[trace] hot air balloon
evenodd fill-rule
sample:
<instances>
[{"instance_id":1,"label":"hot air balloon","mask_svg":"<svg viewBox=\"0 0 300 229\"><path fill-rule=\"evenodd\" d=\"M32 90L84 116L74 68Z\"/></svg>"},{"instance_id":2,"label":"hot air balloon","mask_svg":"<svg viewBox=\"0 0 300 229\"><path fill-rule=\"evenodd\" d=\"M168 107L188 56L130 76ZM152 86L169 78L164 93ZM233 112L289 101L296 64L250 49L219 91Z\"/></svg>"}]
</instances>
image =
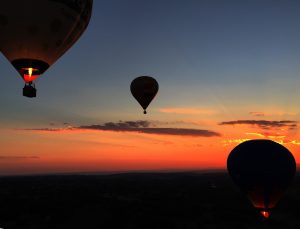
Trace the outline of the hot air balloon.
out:
<instances>
[{"instance_id":1,"label":"hot air balloon","mask_svg":"<svg viewBox=\"0 0 300 229\"><path fill-rule=\"evenodd\" d=\"M157 93L159 88L157 81L153 78L149 76L141 76L136 78L131 82L131 84L130 89L133 96L138 102L142 107L144 110L144 114L147 114L146 110L149 105Z\"/></svg>"},{"instance_id":2,"label":"hot air balloon","mask_svg":"<svg viewBox=\"0 0 300 229\"><path fill-rule=\"evenodd\" d=\"M1 32L0 41L0 50L6 58L10 61L13 66L19 73L25 82L25 86L23 90L23 95L29 97L36 97L36 91L34 81L42 74L77 41L88 25L91 15L93 0L28 0L24 1L16 0L9 0L1 4L0 11L0 28Z\"/></svg>"},{"instance_id":3,"label":"hot air balloon","mask_svg":"<svg viewBox=\"0 0 300 229\"><path fill-rule=\"evenodd\" d=\"M229 174L233 180L248 197L252 203L254 207L259 209L261 213L265 218L269 217L271 208L274 208L291 182L296 172L296 163L294 158L290 151L283 146L273 141L259 139L261 140L251 140L241 143L232 150L227 159L227 167Z\"/></svg>"}]
</instances>

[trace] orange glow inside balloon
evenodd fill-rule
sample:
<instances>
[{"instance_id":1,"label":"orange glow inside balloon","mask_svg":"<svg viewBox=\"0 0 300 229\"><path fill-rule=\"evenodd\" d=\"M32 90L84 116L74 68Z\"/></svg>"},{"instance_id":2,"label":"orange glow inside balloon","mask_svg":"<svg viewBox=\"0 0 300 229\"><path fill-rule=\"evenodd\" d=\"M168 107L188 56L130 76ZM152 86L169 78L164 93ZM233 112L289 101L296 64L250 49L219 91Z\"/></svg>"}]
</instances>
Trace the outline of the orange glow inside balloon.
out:
<instances>
[{"instance_id":1,"label":"orange glow inside balloon","mask_svg":"<svg viewBox=\"0 0 300 229\"><path fill-rule=\"evenodd\" d=\"M270 212L265 210L263 210L260 212L262 216L266 219L268 219L270 215Z\"/></svg>"},{"instance_id":2,"label":"orange glow inside balloon","mask_svg":"<svg viewBox=\"0 0 300 229\"><path fill-rule=\"evenodd\" d=\"M38 73L38 69L30 68L24 68L23 70L22 68L23 75L22 73L24 81L27 83L31 82L35 80L39 77L39 74L36 73Z\"/></svg>"}]
</instances>

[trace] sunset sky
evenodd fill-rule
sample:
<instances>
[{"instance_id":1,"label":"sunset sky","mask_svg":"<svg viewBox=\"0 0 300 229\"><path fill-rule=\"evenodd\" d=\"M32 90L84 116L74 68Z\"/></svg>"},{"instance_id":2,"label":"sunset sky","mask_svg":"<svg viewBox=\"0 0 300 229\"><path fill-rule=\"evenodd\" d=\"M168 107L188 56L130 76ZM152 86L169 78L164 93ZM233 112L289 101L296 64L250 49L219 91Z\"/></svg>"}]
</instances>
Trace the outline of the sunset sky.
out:
<instances>
[{"instance_id":1,"label":"sunset sky","mask_svg":"<svg viewBox=\"0 0 300 229\"><path fill-rule=\"evenodd\" d=\"M38 98L30 99L22 96L23 80L4 56L0 54L0 75L2 82L0 93L0 175L10 174L145 170L202 169L225 168L227 156L236 145L247 139L265 138L275 140L290 149L298 164L300 160L300 135L299 131L300 107L300 2L295 0L100 0L95 0L91 21L86 31L76 44L52 66L37 82ZM142 109L129 92L130 83L136 76L149 75L157 79L160 87L158 94L148 108L148 114L144 115Z\"/></svg>"}]
</instances>

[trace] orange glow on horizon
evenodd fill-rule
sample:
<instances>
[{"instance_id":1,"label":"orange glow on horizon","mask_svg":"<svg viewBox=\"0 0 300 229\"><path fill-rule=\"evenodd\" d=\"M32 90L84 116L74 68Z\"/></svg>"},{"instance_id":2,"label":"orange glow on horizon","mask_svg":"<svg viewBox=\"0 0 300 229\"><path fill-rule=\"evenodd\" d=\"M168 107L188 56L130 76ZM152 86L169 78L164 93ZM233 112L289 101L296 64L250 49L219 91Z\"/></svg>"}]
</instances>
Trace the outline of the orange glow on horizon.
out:
<instances>
[{"instance_id":1,"label":"orange glow on horizon","mask_svg":"<svg viewBox=\"0 0 300 229\"><path fill-rule=\"evenodd\" d=\"M2 159L0 157L0 174L6 171L22 171L29 174L32 170L37 171L88 171L109 171L142 170L162 170L166 169L194 170L225 168L226 160L228 154L226 148L221 148L215 143L220 141L219 137L204 137L182 136L163 135L132 132L123 132L92 130L70 129L63 129L56 131L52 130L48 131L44 130L11 130L9 136L7 131L1 143L3 152L6 152ZM18 145L14 144L16 138L18 141Z\"/></svg>"},{"instance_id":2,"label":"orange glow on horizon","mask_svg":"<svg viewBox=\"0 0 300 229\"><path fill-rule=\"evenodd\" d=\"M220 136L204 136L170 135L158 133L146 133L135 131L84 129L75 126L51 125L46 128L42 126L31 129L7 129L0 132L0 142L2 153L0 157L0 174L14 173L47 172L64 171L62 172L107 171L159 170L195 170L218 169L226 169L226 163L228 155L235 146L246 140L262 138L271 139L282 144L292 152L296 160L300 161L300 134L280 131L276 128L267 130L245 125L235 126L218 125L218 121L210 124L208 128L197 119L193 120L188 119L179 120L183 122L190 121L186 124L189 128L206 129L220 133ZM157 124L166 126L171 125L174 129L182 127L183 123L169 122L172 124Z\"/></svg>"}]
</instances>

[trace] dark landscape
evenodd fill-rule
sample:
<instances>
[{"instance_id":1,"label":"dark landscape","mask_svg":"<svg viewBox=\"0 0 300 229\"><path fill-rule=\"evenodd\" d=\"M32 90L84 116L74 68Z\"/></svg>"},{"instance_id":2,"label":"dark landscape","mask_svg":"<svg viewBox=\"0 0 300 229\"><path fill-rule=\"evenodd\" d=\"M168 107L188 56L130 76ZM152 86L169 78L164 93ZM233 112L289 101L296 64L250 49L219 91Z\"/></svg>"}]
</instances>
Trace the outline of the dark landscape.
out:
<instances>
[{"instance_id":1,"label":"dark landscape","mask_svg":"<svg viewBox=\"0 0 300 229\"><path fill-rule=\"evenodd\" d=\"M273 211L269 220L264 220L234 185L227 173L221 172L174 172L170 173L127 173L103 175L60 175L38 176L0 177L0 227L6 229L55 229L92 228L164 229L237 228L300 228L299 206L300 174L298 173L293 183L277 207Z\"/></svg>"}]
</instances>

